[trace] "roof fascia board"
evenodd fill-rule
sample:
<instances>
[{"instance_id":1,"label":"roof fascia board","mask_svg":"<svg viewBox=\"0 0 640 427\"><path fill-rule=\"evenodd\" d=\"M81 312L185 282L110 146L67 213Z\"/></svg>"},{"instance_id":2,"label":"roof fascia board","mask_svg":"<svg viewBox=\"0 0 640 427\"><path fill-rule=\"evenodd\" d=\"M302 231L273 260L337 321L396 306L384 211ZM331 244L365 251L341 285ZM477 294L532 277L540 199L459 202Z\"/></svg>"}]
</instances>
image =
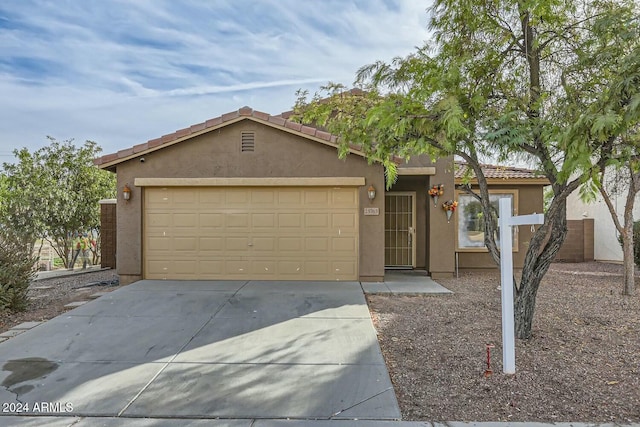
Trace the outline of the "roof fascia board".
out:
<instances>
[{"instance_id":1,"label":"roof fascia board","mask_svg":"<svg viewBox=\"0 0 640 427\"><path fill-rule=\"evenodd\" d=\"M436 175L436 167L398 167L397 170L398 175L418 176L431 175Z\"/></svg>"},{"instance_id":2,"label":"roof fascia board","mask_svg":"<svg viewBox=\"0 0 640 427\"><path fill-rule=\"evenodd\" d=\"M488 185L550 185L550 181L546 178L487 178L486 180ZM464 183L461 178L455 178L455 185L460 185ZM478 182L476 178L469 180L469 184L477 186Z\"/></svg>"},{"instance_id":3,"label":"roof fascia board","mask_svg":"<svg viewBox=\"0 0 640 427\"><path fill-rule=\"evenodd\" d=\"M341 186L357 187L365 185L365 177L359 177L266 177L262 178L238 177L221 177L219 178L135 178L134 185L138 187L215 187L271 187L275 186L296 187L325 187L330 186L334 187Z\"/></svg>"}]
</instances>

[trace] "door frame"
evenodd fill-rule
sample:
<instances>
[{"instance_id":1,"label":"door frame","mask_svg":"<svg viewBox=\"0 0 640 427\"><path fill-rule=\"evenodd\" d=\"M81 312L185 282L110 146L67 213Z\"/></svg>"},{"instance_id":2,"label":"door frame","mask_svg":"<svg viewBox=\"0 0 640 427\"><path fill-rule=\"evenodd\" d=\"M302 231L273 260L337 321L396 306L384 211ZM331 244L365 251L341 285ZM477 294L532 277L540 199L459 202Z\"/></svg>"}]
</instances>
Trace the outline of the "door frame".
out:
<instances>
[{"instance_id":1,"label":"door frame","mask_svg":"<svg viewBox=\"0 0 640 427\"><path fill-rule=\"evenodd\" d=\"M385 192L385 200L387 195L394 196L411 196L411 224L409 233L411 240L411 266L389 266L385 265L385 269L405 269L409 268L416 269L416 250L417 246L416 241L416 205L417 191L391 191L389 192ZM387 247L386 236L386 217L385 220L385 251ZM385 213L386 215L386 208Z\"/></svg>"}]
</instances>

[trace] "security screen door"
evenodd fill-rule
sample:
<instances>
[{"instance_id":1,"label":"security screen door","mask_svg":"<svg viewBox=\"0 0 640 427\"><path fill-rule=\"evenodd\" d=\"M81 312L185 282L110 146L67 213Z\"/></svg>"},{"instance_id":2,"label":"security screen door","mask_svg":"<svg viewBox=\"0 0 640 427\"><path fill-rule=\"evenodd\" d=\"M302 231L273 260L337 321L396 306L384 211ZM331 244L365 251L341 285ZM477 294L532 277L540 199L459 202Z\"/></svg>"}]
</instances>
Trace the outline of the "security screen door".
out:
<instances>
[{"instance_id":1,"label":"security screen door","mask_svg":"<svg viewBox=\"0 0 640 427\"><path fill-rule=\"evenodd\" d=\"M415 268L415 192L391 192L385 194L385 268Z\"/></svg>"}]
</instances>

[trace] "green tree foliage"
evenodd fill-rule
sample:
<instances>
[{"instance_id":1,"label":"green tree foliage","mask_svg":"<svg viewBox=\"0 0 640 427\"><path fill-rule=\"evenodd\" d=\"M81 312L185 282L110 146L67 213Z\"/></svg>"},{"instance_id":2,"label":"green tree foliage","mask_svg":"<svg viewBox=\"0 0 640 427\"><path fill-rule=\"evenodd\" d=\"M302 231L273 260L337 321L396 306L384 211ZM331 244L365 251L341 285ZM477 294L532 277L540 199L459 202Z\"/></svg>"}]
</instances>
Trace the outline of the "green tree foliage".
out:
<instances>
[{"instance_id":1,"label":"green tree foliage","mask_svg":"<svg viewBox=\"0 0 640 427\"><path fill-rule=\"evenodd\" d=\"M28 300L27 295L28 288L30 281L33 276L36 259L33 255L32 249L30 245L24 243L23 239L6 229L0 228L0 310L22 311L26 308Z\"/></svg>"},{"instance_id":2,"label":"green tree foliage","mask_svg":"<svg viewBox=\"0 0 640 427\"><path fill-rule=\"evenodd\" d=\"M395 155L405 158L419 154L427 154L434 158L451 155L463 157L478 180L478 190L469 190L482 205L485 223L485 244L497 264L500 256L495 240L496 224L491 213L487 183L480 166L483 159L490 157L502 161L524 159L533 163L550 182L553 193L543 224L532 237L519 281L515 280L516 335L523 339L530 338L538 287L566 236L566 197L582 184L590 182L597 187L599 172L610 159L615 140L640 117L640 35L637 5L627 0L582 2L550 0L436 0L430 11L433 39L407 57L396 58L390 63L379 62L363 67L358 74L355 84L365 91L346 91L341 85L329 84L312 98L301 92L295 107L298 120L317 124L340 136L340 155L348 153L348 143L357 145L373 160L382 162L386 166L389 186L396 177Z\"/></svg>"},{"instance_id":3,"label":"green tree foliage","mask_svg":"<svg viewBox=\"0 0 640 427\"><path fill-rule=\"evenodd\" d=\"M25 148L14 151L16 163L4 163L4 172L6 188L4 201L0 207L2 211L3 225L32 245L39 239L47 240L68 267L68 253L72 248L73 233L78 231L99 230L100 224L99 199L115 197L115 176L94 166L93 160L101 150L95 142L87 141L80 147L76 147L71 140L60 142L48 136L49 145L31 153Z\"/></svg>"}]
</instances>

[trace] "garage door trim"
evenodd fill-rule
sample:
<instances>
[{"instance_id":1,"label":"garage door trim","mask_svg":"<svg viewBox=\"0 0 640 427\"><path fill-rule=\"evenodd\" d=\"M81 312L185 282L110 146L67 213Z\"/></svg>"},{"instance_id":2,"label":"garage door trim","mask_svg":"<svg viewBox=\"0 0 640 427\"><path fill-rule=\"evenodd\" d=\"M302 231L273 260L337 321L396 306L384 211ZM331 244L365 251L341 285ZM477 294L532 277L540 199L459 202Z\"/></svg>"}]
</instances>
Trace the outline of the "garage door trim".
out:
<instances>
[{"instance_id":1,"label":"garage door trim","mask_svg":"<svg viewBox=\"0 0 640 427\"><path fill-rule=\"evenodd\" d=\"M135 178L134 185L140 187L197 187L201 186L214 187L226 186L241 187L272 187L276 186L283 187L295 187L316 186L320 187L343 186L355 187L365 185L365 177L266 177L264 178Z\"/></svg>"}]
</instances>

